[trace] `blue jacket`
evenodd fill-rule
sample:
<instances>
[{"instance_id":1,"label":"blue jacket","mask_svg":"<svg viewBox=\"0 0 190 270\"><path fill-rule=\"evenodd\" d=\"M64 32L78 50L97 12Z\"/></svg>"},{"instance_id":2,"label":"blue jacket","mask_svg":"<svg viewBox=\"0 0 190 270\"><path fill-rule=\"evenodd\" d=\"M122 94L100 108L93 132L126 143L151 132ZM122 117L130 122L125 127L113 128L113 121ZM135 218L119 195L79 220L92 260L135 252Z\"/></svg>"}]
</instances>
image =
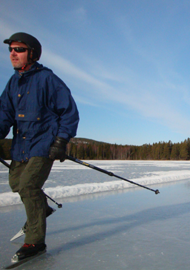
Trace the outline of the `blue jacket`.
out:
<instances>
[{"instance_id":1,"label":"blue jacket","mask_svg":"<svg viewBox=\"0 0 190 270\"><path fill-rule=\"evenodd\" d=\"M17 70L15 73L10 79L0 98L0 140L6 137L10 130L11 126L13 126L13 138L11 151L12 159L19 161L26 161L34 156L41 156L48 157L51 144L53 143L56 136L62 137L68 141L76 135L79 118L78 111L75 103L68 88L61 79L56 76L51 70L38 63L35 63L30 70L21 74Z\"/></svg>"}]
</instances>

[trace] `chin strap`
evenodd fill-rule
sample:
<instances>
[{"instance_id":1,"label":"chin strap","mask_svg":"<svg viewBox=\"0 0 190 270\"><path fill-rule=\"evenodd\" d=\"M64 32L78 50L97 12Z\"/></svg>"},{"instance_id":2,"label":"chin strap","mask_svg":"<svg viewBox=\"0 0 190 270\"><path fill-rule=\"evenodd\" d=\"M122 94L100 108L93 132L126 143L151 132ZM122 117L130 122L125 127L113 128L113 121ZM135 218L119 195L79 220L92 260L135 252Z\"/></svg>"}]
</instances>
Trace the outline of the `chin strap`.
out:
<instances>
[{"instance_id":1,"label":"chin strap","mask_svg":"<svg viewBox=\"0 0 190 270\"><path fill-rule=\"evenodd\" d=\"M21 71L25 71L26 67L29 65L31 65L35 63L36 62L28 62L28 63L21 67L15 67L14 70Z\"/></svg>"},{"instance_id":2,"label":"chin strap","mask_svg":"<svg viewBox=\"0 0 190 270\"><path fill-rule=\"evenodd\" d=\"M21 70L24 71L25 69L28 65L29 64L27 64L22 67L18 67L20 68L15 67L14 70L19 70L17 71Z\"/></svg>"}]
</instances>

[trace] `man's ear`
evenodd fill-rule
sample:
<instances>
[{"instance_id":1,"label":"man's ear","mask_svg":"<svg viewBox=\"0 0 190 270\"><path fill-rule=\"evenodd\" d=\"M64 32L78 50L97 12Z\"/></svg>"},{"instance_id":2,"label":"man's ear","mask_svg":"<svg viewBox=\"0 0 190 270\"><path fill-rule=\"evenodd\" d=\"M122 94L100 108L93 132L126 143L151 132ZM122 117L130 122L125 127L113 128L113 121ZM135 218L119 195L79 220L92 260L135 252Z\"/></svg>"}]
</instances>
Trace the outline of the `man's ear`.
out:
<instances>
[{"instance_id":1,"label":"man's ear","mask_svg":"<svg viewBox=\"0 0 190 270\"><path fill-rule=\"evenodd\" d=\"M33 55L33 51L31 49L30 55L30 59L32 59Z\"/></svg>"}]
</instances>

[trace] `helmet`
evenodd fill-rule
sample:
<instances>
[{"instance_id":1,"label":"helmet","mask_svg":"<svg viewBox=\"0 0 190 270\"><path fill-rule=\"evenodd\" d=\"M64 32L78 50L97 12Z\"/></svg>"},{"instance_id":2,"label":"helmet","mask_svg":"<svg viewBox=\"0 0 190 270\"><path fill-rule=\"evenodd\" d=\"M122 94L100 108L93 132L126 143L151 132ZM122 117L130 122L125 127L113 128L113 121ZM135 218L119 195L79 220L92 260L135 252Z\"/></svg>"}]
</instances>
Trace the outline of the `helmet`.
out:
<instances>
[{"instance_id":1,"label":"helmet","mask_svg":"<svg viewBox=\"0 0 190 270\"><path fill-rule=\"evenodd\" d=\"M15 41L25 43L28 47L33 53L32 58L33 62L34 61L40 60L39 59L41 55L42 48L40 42L34 37L33 36L26 33L20 32L13 34L9 39L5 39L3 43L10 44Z\"/></svg>"}]
</instances>

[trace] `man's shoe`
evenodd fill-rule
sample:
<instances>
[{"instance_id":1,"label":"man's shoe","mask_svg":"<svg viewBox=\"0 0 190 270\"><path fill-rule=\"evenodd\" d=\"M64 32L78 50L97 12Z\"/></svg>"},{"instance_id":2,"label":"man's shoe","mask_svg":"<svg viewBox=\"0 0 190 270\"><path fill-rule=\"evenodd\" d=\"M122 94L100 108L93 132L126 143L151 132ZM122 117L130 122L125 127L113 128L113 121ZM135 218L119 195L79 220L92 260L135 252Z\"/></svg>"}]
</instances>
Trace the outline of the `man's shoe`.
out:
<instances>
[{"instance_id":1,"label":"man's shoe","mask_svg":"<svg viewBox=\"0 0 190 270\"><path fill-rule=\"evenodd\" d=\"M27 257L33 256L39 253L40 252L44 251L46 248L46 244L43 243L39 244L27 244L25 243L16 253L15 255L18 257L18 260L21 260Z\"/></svg>"}]
</instances>

